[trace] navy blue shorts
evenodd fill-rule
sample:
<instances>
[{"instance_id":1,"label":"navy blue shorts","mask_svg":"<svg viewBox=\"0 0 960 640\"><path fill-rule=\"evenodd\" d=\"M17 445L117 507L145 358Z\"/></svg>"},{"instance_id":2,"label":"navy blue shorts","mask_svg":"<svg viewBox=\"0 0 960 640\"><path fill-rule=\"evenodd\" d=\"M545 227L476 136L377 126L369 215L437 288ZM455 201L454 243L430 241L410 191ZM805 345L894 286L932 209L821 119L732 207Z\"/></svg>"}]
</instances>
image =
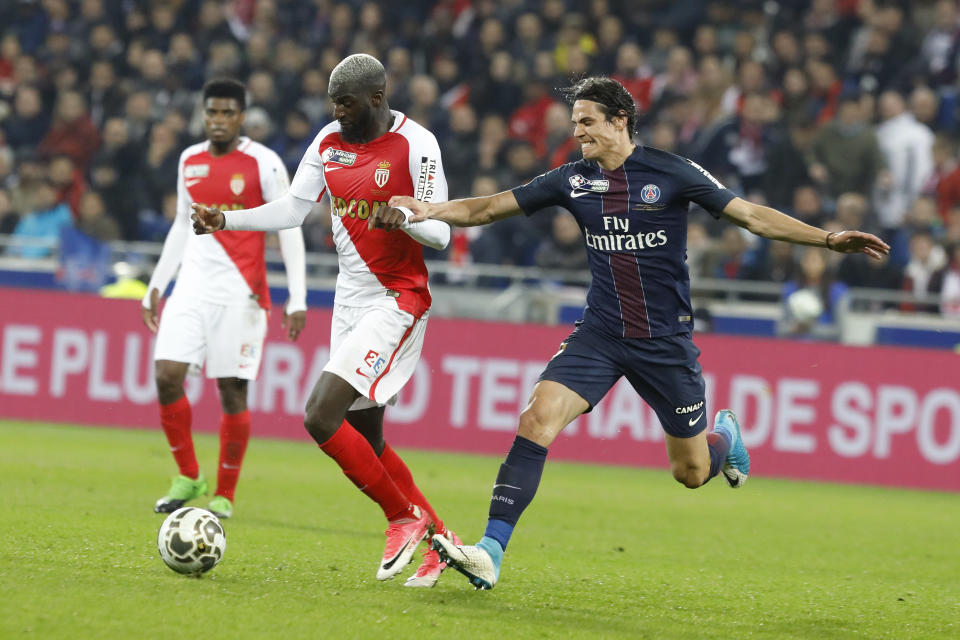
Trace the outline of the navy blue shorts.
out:
<instances>
[{"instance_id":1,"label":"navy blue shorts","mask_svg":"<svg viewBox=\"0 0 960 640\"><path fill-rule=\"evenodd\" d=\"M567 338L541 375L539 380L550 380L568 387L586 400L592 409L623 375L648 405L654 409L666 433L679 438L693 437L705 429L708 423L705 417L705 386L698 358L700 351L693 342L689 332L671 336L641 339L616 338L581 324Z\"/></svg>"}]
</instances>

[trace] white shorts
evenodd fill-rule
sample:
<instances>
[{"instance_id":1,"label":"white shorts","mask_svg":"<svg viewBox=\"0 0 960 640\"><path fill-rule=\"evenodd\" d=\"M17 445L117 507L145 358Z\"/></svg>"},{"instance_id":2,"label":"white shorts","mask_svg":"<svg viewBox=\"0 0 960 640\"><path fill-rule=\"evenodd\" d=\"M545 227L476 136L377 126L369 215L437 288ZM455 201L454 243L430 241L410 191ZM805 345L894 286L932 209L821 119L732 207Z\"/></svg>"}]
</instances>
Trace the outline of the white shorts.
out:
<instances>
[{"instance_id":1,"label":"white shorts","mask_svg":"<svg viewBox=\"0 0 960 640\"><path fill-rule=\"evenodd\" d=\"M162 310L153 359L187 363L198 369L205 364L207 378L226 378L233 377L250 380L256 379L261 361L267 326L267 312L251 300L249 306L223 306L171 296Z\"/></svg>"},{"instance_id":2,"label":"white shorts","mask_svg":"<svg viewBox=\"0 0 960 640\"><path fill-rule=\"evenodd\" d=\"M398 393L414 372L421 354L427 321L427 313L418 319L408 312L386 307L349 307L335 304L331 326L330 359L323 370L334 374L350 383L362 396L351 405L350 410L360 410L394 403Z\"/></svg>"}]
</instances>

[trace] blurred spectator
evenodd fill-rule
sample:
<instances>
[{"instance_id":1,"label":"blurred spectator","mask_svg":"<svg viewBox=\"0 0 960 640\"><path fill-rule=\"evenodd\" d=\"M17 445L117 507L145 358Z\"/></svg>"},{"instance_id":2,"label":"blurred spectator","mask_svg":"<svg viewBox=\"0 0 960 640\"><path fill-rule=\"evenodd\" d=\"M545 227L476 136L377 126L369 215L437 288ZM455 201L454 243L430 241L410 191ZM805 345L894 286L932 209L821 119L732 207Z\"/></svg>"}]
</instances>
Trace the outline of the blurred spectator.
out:
<instances>
[{"instance_id":1,"label":"blurred spectator","mask_svg":"<svg viewBox=\"0 0 960 640\"><path fill-rule=\"evenodd\" d=\"M89 116L83 95L76 91L68 91L58 96L52 126L37 148L39 153L51 156L57 154L67 154L73 159L79 169L85 169L100 143L100 135Z\"/></svg>"},{"instance_id":2,"label":"blurred spectator","mask_svg":"<svg viewBox=\"0 0 960 640\"><path fill-rule=\"evenodd\" d=\"M78 230L101 242L109 242L120 239L120 228L116 221L107 216L104 202L100 194L94 191L88 191L83 196L80 203L78 220L76 226Z\"/></svg>"},{"instance_id":3,"label":"blurred spectator","mask_svg":"<svg viewBox=\"0 0 960 640\"><path fill-rule=\"evenodd\" d=\"M886 91L881 96L879 105L882 121L877 130L877 138L889 175L889 181L876 192L876 207L880 225L888 238L901 227L908 211L933 172L933 134L927 126L919 123L911 113L907 111L903 97L895 91Z\"/></svg>"},{"instance_id":4,"label":"blurred spectator","mask_svg":"<svg viewBox=\"0 0 960 640\"><path fill-rule=\"evenodd\" d=\"M909 248L910 258L905 268L904 289L916 296L921 296L938 292L930 286L932 276L947 265L947 255L943 248L936 243L930 233L924 230L919 230L911 237Z\"/></svg>"},{"instance_id":5,"label":"blurred spectator","mask_svg":"<svg viewBox=\"0 0 960 640\"><path fill-rule=\"evenodd\" d=\"M139 171L141 184L140 196L141 200L140 209L157 210L163 196L172 184L176 184L180 149L176 137L170 128L162 123L157 123L152 128L149 138L149 142L142 160Z\"/></svg>"},{"instance_id":6,"label":"blurred spectator","mask_svg":"<svg viewBox=\"0 0 960 640\"><path fill-rule=\"evenodd\" d=\"M952 247L950 254L951 258L949 265L943 271L941 277L941 295L940 312L946 317L960 321L960 243L955 243Z\"/></svg>"},{"instance_id":7,"label":"blurred spectator","mask_svg":"<svg viewBox=\"0 0 960 640\"><path fill-rule=\"evenodd\" d=\"M822 247L808 247L803 250L800 262L800 274L796 279L786 283L783 289L783 297L786 302L790 324L789 332L797 334L809 332L816 324L831 325L837 320L835 315L848 289L844 283L837 280L828 270Z\"/></svg>"},{"instance_id":8,"label":"blurred spectator","mask_svg":"<svg viewBox=\"0 0 960 640\"><path fill-rule=\"evenodd\" d=\"M3 120L3 130L8 144L15 150L30 149L35 148L47 133L50 123L49 115L44 112L42 96L37 88L23 83L15 92L13 106L13 115Z\"/></svg>"},{"instance_id":9,"label":"blurred spectator","mask_svg":"<svg viewBox=\"0 0 960 640\"><path fill-rule=\"evenodd\" d=\"M284 128L273 140L271 148L279 154L291 176L295 173L303 154L314 138L315 132L306 114L299 110L295 109L288 112L284 120Z\"/></svg>"},{"instance_id":10,"label":"blurred spectator","mask_svg":"<svg viewBox=\"0 0 960 640\"><path fill-rule=\"evenodd\" d=\"M957 58L960 53L960 23L958 23L958 12L956 0L938 0L935 5L935 24L925 35L921 44L921 50L923 65L921 70L931 85L937 87L953 83L956 79L956 64Z\"/></svg>"},{"instance_id":11,"label":"blurred spectator","mask_svg":"<svg viewBox=\"0 0 960 640\"><path fill-rule=\"evenodd\" d=\"M792 216L808 224L815 226L822 226L826 219L826 215L819 192L810 184L799 186L794 192L792 205L788 210Z\"/></svg>"},{"instance_id":12,"label":"blurred spectator","mask_svg":"<svg viewBox=\"0 0 960 640\"><path fill-rule=\"evenodd\" d=\"M477 119L474 109L468 104L453 107L450 112L450 135L447 140L447 144L443 148L443 162L451 198L464 197L468 195L472 180L471 176L475 170L478 162L477 146L478 140L478 126Z\"/></svg>"},{"instance_id":13,"label":"blurred spectator","mask_svg":"<svg viewBox=\"0 0 960 640\"><path fill-rule=\"evenodd\" d=\"M717 244L711 271L711 277L723 279L736 279L741 277L746 267L748 248L747 240L740 229L734 226L725 227L720 240Z\"/></svg>"},{"instance_id":14,"label":"blurred spectator","mask_svg":"<svg viewBox=\"0 0 960 640\"><path fill-rule=\"evenodd\" d=\"M432 77L425 75L417 75L410 80L411 103L406 113L409 118L433 131L439 139L445 136L447 128L446 116L438 102L439 95L436 81Z\"/></svg>"},{"instance_id":15,"label":"blurred spectator","mask_svg":"<svg viewBox=\"0 0 960 640\"><path fill-rule=\"evenodd\" d=\"M15 228L20 216L13 208L12 200L8 191L4 188L0 188L0 234L10 234Z\"/></svg>"},{"instance_id":16,"label":"blurred spectator","mask_svg":"<svg viewBox=\"0 0 960 640\"><path fill-rule=\"evenodd\" d=\"M63 228L71 226L72 216L68 206L57 201L57 194L53 184L47 179L42 179L34 194L34 203L31 211L20 218L13 232L14 240L21 239L32 241L43 241L42 245L14 245L8 252L27 258L37 258L49 256L59 240L60 233Z\"/></svg>"},{"instance_id":17,"label":"blurred spectator","mask_svg":"<svg viewBox=\"0 0 960 640\"><path fill-rule=\"evenodd\" d=\"M470 100L475 109L481 109L486 112L498 114L503 117L509 117L520 103L521 95L521 88L513 81L513 59L510 54L504 51L499 51L492 56L486 73L476 83L471 91Z\"/></svg>"},{"instance_id":18,"label":"blurred spectator","mask_svg":"<svg viewBox=\"0 0 960 640\"><path fill-rule=\"evenodd\" d=\"M785 211L793 205L794 194L800 186L811 182L806 158L810 155L815 132L813 118L798 116L790 122L787 134L780 136L773 142L768 154L766 171L763 176L763 189L772 207Z\"/></svg>"},{"instance_id":19,"label":"blurred spectator","mask_svg":"<svg viewBox=\"0 0 960 640\"><path fill-rule=\"evenodd\" d=\"M102 128L106 119L122 114L125 100L125 95L118 83L114 65L107 60L97 60L92 63L90 71L88 98L90 106L90 118L98 128Z\"/></svg>"},{"instance_id":20,"label":"blurred spectator","mask_svg":"<svg viewBox=\"0 0 960 640\"><path fill-rule=\"evenodd\" d=\"M940 108L939 98L936 93L926 86L917 86L910 94L910 110L917 122L926 126L931 129L938 128L943 124L951 127L953 118L950 114L943 118L946 122L941 123Z\"/></svg>"},{"instance_id":21,"label":"blurred spectator","mask_svg":"<svg viewBox=\"0 0 960 640\"><path fill-rule=\"evenodd\" d=\"M265 145L269 146L270 138L272 134L272 120L268 113L263 109L259 107L247 107L244 123L244 132L252 139Z\"/></svg>"},{"instance_id":22,"label":"blurred spectator","mask_svg":"<svg viewBox=\"0 0 960 640\"><path fill-rule=\"evenodd\" d=\"M932 149L933 172L925 190L928 193L936 193L938 209L942 219L946 222L948 211L960 201L960 164L957 160L956 153L956 142L944 133L935 137Z\"/></svg>"},{"instance_id":23,"label":"blurred spectator","mask_svg":"<svg viewBox=\"0 0 960 640\"><path fill-rule=\"evenodd\" d=\"M838 279L851 288L860 288L883 289L894 291L903 289L903 269L899 267L886 256L878 260L869 257L863 254L850 254L842 257L837 273ZM894 304L881 305L877 304L875 308L893 308Z\"/></svg>"},{"instance_id":24,"label":"blurred spectator","mask_svg":"<svg viewBox=\"0 0 960 640\"><path fill-rule=\"evenodd\" d=\"M840 101L837 119L826 124L816 135L811 148L809 171L812 178L833 196L849 191L870 193L884 162L875 133L865 119L858 94L846 94Z\"/></svg>"},{"instance_id":25,"label":"blurred spectator","mask_svg":"<svg viewBox=\"0 0 960 640\"><path fill-rule=\"evenodd\" d=\"M588 268L588 259L580 228L575 218L567 212L562 212L555 215L552 222L552 232L547 238L543 240L537 249L534 261L537 266L548 269L584 270Z\"/></svg>"},{"instance_id":26,"label":"blurred spectator","mask_svg":"<svg viewBox=\"0 0 960 640\"><path fill-rule=\"evenodd\" d=\"M65 154L59 154L51 159L48 166L48 175L50 180L57 192L58 202L67 204L75 218L79 212L81 199L87 188L82 174L70 156Z\"/></svg>"},{"instance_id":27,"label":"blurred spectator","mask_svg":"<svg viewBox=\"0 0 960 640\"><path fill-rule=\"evenodd\" d=\"M614 67L615 71L611 76L623 85L633 97L639 111L644 112L650 109L652 101L653 78L649 69L644 62L642 51L638 45L632 42L624 42L617 50Z\"/></svg>"},{"instance_id":28,"label":"blurred spectator","mask_svg":"<svg viewBox=\"0 0 960 640\"><path fill-rule=\"evenodd\" d=\"M331 113L330 105L326 95L327 81L327 76L315 69L307 69L302 77L301 88L301 95L295 106L305 113L309 119L313 127L318 128L319 124L329 118ZM391 98L390 104L394 104Z\"/></svg>"},{"instance_id":29,"label":"blurred spectator","mask_svg":"<svg viewBox=\"0 0 960 640\"><path fill-rule=\"evenodd\" d=\"M764 241L759 257L743 268L738 277L747 280L767 281L779 283L784 283L798 278L799 266L795 257L795 245L785 242L771 241Z\"/></svg>"}]
</instances>

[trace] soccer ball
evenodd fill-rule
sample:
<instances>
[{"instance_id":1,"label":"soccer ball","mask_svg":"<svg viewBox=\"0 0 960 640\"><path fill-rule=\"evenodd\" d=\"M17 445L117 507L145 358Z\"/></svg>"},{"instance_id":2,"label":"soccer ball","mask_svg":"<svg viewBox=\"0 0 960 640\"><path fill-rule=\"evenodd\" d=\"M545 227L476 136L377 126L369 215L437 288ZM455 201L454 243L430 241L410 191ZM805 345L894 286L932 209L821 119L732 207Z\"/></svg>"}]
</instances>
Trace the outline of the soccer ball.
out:
<instances>
[{"instance_id":1,"label":"soccer ball","mask_svg":"<svg viewBox=\"0 0 960 640\"><path fill-rule=\"evenodd\" d=\"M217 517L209 511L194 507L183 507L171 513L164 521L159 530L157 543L160 556L172 570L185 575L198 576L210 570L222 560L226 547L225 532Z\"/></svg>"}]
</instances>

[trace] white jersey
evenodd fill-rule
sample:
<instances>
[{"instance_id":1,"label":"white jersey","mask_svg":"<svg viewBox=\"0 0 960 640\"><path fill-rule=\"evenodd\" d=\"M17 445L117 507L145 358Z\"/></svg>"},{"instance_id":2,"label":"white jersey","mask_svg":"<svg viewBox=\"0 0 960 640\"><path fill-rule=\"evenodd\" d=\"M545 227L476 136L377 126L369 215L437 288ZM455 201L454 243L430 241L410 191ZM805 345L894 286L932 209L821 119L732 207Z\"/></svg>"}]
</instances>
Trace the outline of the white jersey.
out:
<instances>
[{"instance_id":1,"label":"white jersey","mask_svg":"<svg viewBox=\"0 0 960 640\"><path fill-rule=\"evenodd\" d=\"M290 193L297 198L319 201L326 192L330 198L333 235L339 258L335 304L353 307L388 306L401 309L419 317L429 309L431 302L421 244L406 234L367 229L367 220L372 212L386 204L392 195L407 195L423 201L436 202L447 200L447 187L441 162L439 146L433 134L401 113L393 111L394 123L387 133L366 144L352 144L341 139L339 122L334 121L323 128L305 153L290 187Z\"/></svg>"},{"instance_id":2,"label":"white jersey","mask_svg":"<svg viewBox=\"0 0 960 640\"><path fill-rule=\"evenodd\" d=\"M289 186L287 171L278 155L263 145L242 136L236 149L227 155L216 157L210 154L208 141L190 146L180 156L177 189L177 214L149 286L145 306L149 306L149 290L156 288L163 294L179 263L180 269L172 296L226 306L246 306L253 300L264 309L269 309L270 301L264 257L265 232L251 231L226 231L209 235L195 235L191 228L191 203L199 203L226 211L252 208L285 196ZM305 309L305 285L302 232L298 229L280 231L291 294L288 313Z\"/></svg>"}]
</instances>

